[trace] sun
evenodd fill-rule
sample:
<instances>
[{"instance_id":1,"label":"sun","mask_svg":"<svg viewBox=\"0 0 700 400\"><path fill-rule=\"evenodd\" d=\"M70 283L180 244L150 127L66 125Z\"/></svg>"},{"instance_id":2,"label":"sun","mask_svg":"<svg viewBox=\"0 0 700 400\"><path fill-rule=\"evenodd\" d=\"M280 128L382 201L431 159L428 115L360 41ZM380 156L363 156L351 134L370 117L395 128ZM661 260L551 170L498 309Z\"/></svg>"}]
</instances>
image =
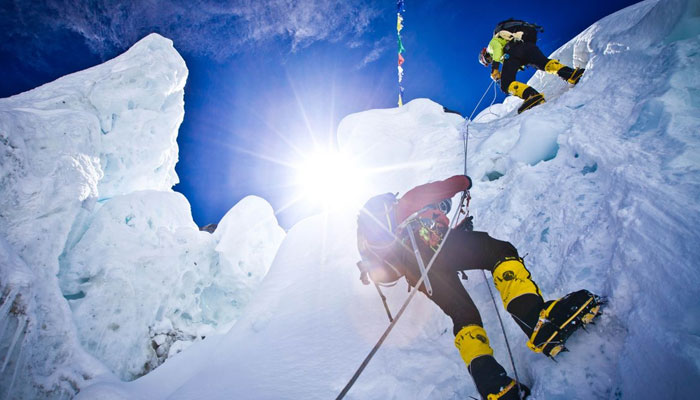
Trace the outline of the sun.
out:
<instances>
[{"instance_id":1,"label":"sun","mask_svg":"<svg viewBox=\"0 0 700 400\"><path fill-rule=\"evenodd\" d=\"M366 173L352 157L337 151L317 151L303 158L296 168L297 172L296 186L300 192L298 195L315 206L320 206L327 210L334 210L344 208L357 208L366 194L365 182L366 178Z\"/></svg>"}]
</instances>

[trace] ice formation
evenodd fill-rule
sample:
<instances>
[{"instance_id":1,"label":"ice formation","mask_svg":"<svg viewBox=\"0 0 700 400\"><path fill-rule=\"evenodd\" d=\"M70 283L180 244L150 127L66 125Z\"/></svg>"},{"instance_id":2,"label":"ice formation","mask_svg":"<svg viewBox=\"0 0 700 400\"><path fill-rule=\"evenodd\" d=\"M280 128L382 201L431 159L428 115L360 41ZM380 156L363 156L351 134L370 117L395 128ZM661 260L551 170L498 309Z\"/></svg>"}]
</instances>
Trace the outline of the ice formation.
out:
<instances>
[{"instance_id":1,"label":"ice formation","mask_svg":"<svg viewBox=\"0 0 700 400\"><path fill-rule=\"evenodd\" d=\"M188 72L185 64L168 39L153 34L140 41L124 54L101 65L65 77L28 92L0 100L0 299L0 396L7 398L56 398L73 395L93 376L116 376L128 380L143 375L169 357L213 332L228 330L269 267L284 234L265 200L249 196L231 210L214 234L199 231L193 221L187 199L170 189L178 181L174 168L177 161L177 131L184 115L183 91Z\"/></svg>"}]
</instances>

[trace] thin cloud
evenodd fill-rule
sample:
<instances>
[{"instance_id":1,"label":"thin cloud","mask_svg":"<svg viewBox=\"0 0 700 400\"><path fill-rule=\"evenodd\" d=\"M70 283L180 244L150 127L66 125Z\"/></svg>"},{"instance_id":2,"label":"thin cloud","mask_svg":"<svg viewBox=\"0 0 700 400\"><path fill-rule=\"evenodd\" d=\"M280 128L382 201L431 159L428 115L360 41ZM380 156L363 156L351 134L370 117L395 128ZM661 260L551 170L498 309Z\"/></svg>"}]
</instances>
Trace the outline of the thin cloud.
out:
<instances>
[{"instance_id":1,"label":"thin cloud","mask_svg":"<svg viewBox=\"0 0 700 400\"><path fill-rule=\"evenodd\" d=\"M15 1L0 9L0 20L7 30L2 34L8 38L22 38L26 41L42 40L40 37L27 32L49 32L64 29L81 34L92 51L104 58L127 48L147 34L155 32L172 39L180 51L222 60L239 52L275 41L287 41L291 51L305 47L317 41L337 42L343 40L353 43L361 39L381 12L367 0L310 0L300 1L278 0L240 0L225 4L219 1L149 0L116 2L108 0L85 1L65 0L48 0L44 1Z\"/></svg>"},{"instance_id":2,"label":"thin cloud","mask_svg":"<svg viewBox=\"0 0 700 400\"><path fill-rule=\"evenodd\" d=\"M395 38L391 37L385 37L380 40L374 43L373 47L358 66L357 69L360 69L373 62L379 59L383 55L396 47L395 44Z\"/></svg>"}]
</instances>

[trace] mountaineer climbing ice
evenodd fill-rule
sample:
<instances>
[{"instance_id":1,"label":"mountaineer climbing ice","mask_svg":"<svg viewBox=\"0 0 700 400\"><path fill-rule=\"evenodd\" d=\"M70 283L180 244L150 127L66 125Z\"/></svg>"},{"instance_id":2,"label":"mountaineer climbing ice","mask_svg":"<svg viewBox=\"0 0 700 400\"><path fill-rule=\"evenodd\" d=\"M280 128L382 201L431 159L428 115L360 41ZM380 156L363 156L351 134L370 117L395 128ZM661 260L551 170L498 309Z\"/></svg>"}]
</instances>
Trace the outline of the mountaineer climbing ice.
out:
<instances>
[{"instance_id":1,"label":"mountaineer climbing ice","mask_svg":"<svg viewBox=\"0 0 700 400\"><path fill-rule=\"evenodd\" d=\"M483 48L479 55L479 60L482 65L491 67L491 76L494 81L499 82L503 92L522 98L525 102L517 109L519 113L545 102L544 95L528 85L515 80L517 71L528 65L552 74L556 74L564 80L574 85L576 85L586 69L580 68L571 68L562 64L557 59L548 59L536 45L537 33L544 31L541 26L520 20L509 19L496 25L492 38L487 47ZM498 71L501 64L503 64L502 70Z\"/></svg>"},{"instance_id":2,"label":"mountaineer climbing ice","mask_svg":"<svg viewBox=\"0 0 700 400\"><path fill-rule=\"evenodd\" d=\"M392 283L404 276L411 287L416 287L425 294L452 319L456 345L481 396L485 399L519 399L529 396L529 387L508 376L505 370L495 359L478 310L459 278L459 272L478 269L490 271L504 306L529 339L527 345L532 351L553 357L565 349L564 343L572 333L598 316L603 299L585 290L576 291L558 300L545 302L516 248L508 242L492 238L488 233L474 231L471 217L466 218L454 228L450 229L447 213L451 207L450 199L457 193L469 190L473 183L467 175L457 175L445 180L424 184L411 189L400 198L391 193L376 196L367 201L359 213L357 229L358 246L362 260L358 263L363 283Z\"/></svg>"}]
</instances>

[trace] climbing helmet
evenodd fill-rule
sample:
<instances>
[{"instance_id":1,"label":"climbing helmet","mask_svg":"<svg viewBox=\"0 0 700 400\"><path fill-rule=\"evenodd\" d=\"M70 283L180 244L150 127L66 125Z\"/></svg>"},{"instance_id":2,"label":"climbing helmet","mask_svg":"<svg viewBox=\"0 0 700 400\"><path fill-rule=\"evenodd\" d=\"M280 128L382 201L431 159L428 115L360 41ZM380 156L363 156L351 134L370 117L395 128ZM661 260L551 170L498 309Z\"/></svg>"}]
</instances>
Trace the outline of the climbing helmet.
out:
<instances>
[{"instance_id":1,"label":"climbing helmet","mask_svg":"<svg viewBox=\"0 0 700 400\"><path fill-rule=\"evenodd\" d=\"M487 66L491 64L492 60L492 56L488 53L486 48L483 48L480 52L479 57L479 61L482 65Z\"/></svg>"}]
</instances>

